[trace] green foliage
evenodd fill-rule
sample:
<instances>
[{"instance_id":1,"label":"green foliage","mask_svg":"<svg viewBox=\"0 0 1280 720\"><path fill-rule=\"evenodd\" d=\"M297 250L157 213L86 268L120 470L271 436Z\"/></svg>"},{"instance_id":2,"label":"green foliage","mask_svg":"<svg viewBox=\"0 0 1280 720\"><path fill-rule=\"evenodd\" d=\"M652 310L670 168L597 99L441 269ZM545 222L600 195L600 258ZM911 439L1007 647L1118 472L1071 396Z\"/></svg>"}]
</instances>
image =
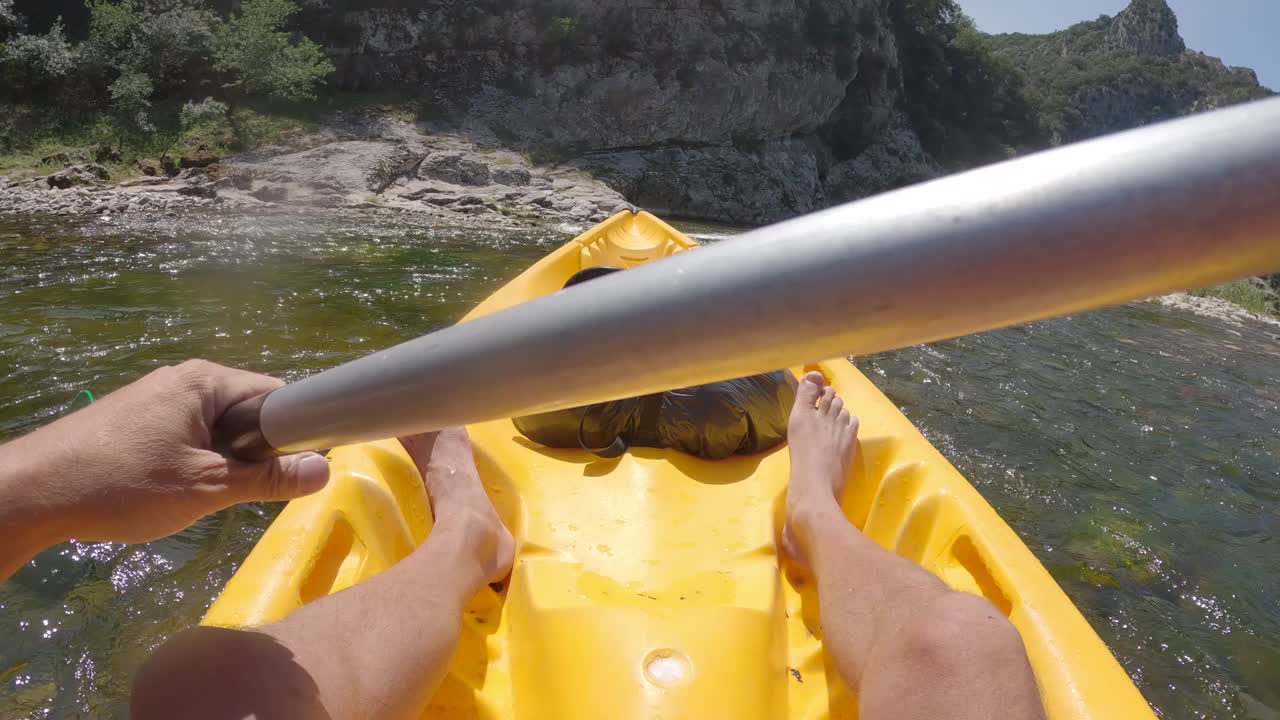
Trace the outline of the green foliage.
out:
<instances>
[{"instance_id":1,"label":"green foliage","mask_svg":"<svg viewBox=\"0 0 1280 720\"><path fill-rule=\"evenodd\" d=\"M192 79L192 70L201 66L208 52L216 17L197 0L89 0L90 20L90 35L85 44L85 55L93 69L109 74L145 74L151 77L155 91L164 92L181 89Z\"/></svg>"},{"instance_id":2,"label":"green foliage","mask_svg":"<svg viewBox=\"0 0 1280 720\"><path fill-rule=\"evenodd\" d=\"M223 19L212 8L223 4L212 0L85 0L88 13L87 37L78 44L70 43L59 20L45 34L12 34L0 47L0 101L17 111L0 118L0 152L10 153L51 144L44 139L46 127L31 125L31 118L50 117L78 138L92 126L96 142L162 151L199 126L231 123L238 115L228 113L226 103L209 97L211 90L244 105L262 97L293 100L314 98L314 88L333 68L316 44L304 38L296 40L283 28L298 9L293 0L244 0L239 15ZM0 38L22 25L11 0L0 0ZM243 132L226 129L228 139L220 144L239 143L249 134L270 134L255 127ZM106 141L99 137L102 127L113 128Z\"/></svg>"},{"instance_id":3,"label":"green foliage","mask_svg":"<svg viewBox=\"0 0 1280 720\"><path fill-rule=\"evenodd\" d=\"M161 154L159 159L163 162L175 145L185 140L190 141L196 127L220 133L221 138L204 143L206 148L213 146L226 146L234 143L234 135L227 120L229 108L226 104L207 97L200 102L186 101L179 113L179 122L171 141Z\"/></svg>"},{"instance_id":4,"label":"green foliage","mask_svg":"<svg viewBox=\"0 0 1280 720\"><path fill-rule=\"evenodd\" d=\"M903 0L889 4L899 48L903 77L905 110L928 152L945 165L956 167L1002 159L1020 148L1042 144L1037 116L1025 96L1024 78L1012 63L996 55L986 36L981 34L953 0Z\"/></svg>"},{"instance_id":5,"label":"green foliage","mask_svg":"<svg viewBox=\"0 0 1280 720\"><path fill-rule=\"evenodd\" d=\"M180 123L183 128L193 127L201 122L223 118L227 115L228 107L225 103L217 101L210 97L206 97L200 102L189 101L184 104L179 115Z\"/></svg>"},{"instance_id":6,"label":"green foliage","mask_svg":"<svg viewBox=\"0 0 1280 720\"><path fill-rule=\"evenodd\" d=\"M1273 305L1264 289L1247 280L1238 280L1202 289L1194 290L1189 293L1196 296L1218 298L1232 303L1258 314L1277 313L1280 309Z\"/></svg>"},{"instance_id":7,"label":"green foliage","mask_svg":"<svg viewBox=\"0 0 1280 720\"><path fill-rule=\"evenodd\" d=\"M553 30L558 40L567 40L574 36L577 31L579 26L579 22L577 18L568 16L562 16L554 19L553 24Z\"/></svg>"},{"instance_id":8,"label":"green foliage","mask_svg":"<svg viewBox=\"0 0 1280 720\"><path fill-rule=\"evenodd\" d=\"M233 77L233 84L246 94L267 96L287 100L313 99L316 84L335 69L318 45L306 38L295 42L282 28L299 7L290 0L243 0L240 14L225 21L215 31L213 41L213 58L216 69Z\"/></svg>"},{"instance_id":9,"label":"green foliage","mask_svg":"<svg viewBox=\"0 0 1280 720\"><path fill-rule=\"evenodd\" d=\"M22 176L47 173L62 166L42 163L43 159L59 155L92 159L94 147L110 144L118 148L120 158L106 163L112 178L118 179L138 174L137 161L149 159L155 161L167 153L178 159L202 146L216 154L226 155L277 141L286 134L307 131L316 128L315 114L320 110L280 104L256 102L219 115L217 108L220 103L187 112L187 123L182 122L183 110L168 100L153 103L154 128L146 132L131 124L123 127L106 115L69 113L65 108L19 106L0 116L0 174ZM189 103L199 107L206 101Z\"/></svg>"},{"instance_id":10,"label":"green foliage","mask_svg":"<svg viewBox=\"0 0 1280 720\"><path fill-rule=\"evenodd\" d=\"M148 75L133 68L125 68L109 87L109 91L113 107L116 113L126 124L131 122L136 128L148 132L155 129L147 114L147 110L151 106L150 99L154 89L153 83Z\"/></svg>"},{"instance_id":11,"label":"green foliage","mask_svg":"<svg viewBox=\"0 0 1280 720\"><path fill-rule=\"evenodd\" d=\"M55 22L47 33L40 35L19 34L0 47L0 67L4 71L5 83L28 89L45 86L66 76L75 68L78 52L68 41L61 20Z\"/></svg>"}]
</instances>

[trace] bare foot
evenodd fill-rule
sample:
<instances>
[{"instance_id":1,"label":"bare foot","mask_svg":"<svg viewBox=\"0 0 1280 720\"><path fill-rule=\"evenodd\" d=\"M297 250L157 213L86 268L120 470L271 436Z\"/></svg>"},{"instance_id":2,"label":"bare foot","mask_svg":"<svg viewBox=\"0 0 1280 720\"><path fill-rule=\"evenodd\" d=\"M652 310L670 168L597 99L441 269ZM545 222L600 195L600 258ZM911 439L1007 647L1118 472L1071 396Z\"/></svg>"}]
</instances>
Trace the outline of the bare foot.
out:
<instances>
[{"instance_id":1,"label":"bare foot","mask_svg":"<svg viewBox=\"0 0 1280 720\"><path fill-rule=\"evenodd\" d=\"M510 532L502 523L485 491L476 467L469 437L464 427L454 427L437 432L399 438L422 475L435 520L432 532L455 533L462 548L474 548L479 570L485 582L500 582L511 572L514 556L514 541Z\"/></svg>"},{"instance_id":2,"label":"bare foot","mask_svg":"<svg viewBox=\"0 0 1280 720\"><path fill-rule=\"evenodd\" d=\"M857 444L858 420L852 416L820 373L811 371L800 380L788 427L791 471L786 500L785 521L781 538L782 550L801 567L808 567L809 528L814 521L831 513L840 514L840 501L847 483Z\"/></svg>"}]
</instances>

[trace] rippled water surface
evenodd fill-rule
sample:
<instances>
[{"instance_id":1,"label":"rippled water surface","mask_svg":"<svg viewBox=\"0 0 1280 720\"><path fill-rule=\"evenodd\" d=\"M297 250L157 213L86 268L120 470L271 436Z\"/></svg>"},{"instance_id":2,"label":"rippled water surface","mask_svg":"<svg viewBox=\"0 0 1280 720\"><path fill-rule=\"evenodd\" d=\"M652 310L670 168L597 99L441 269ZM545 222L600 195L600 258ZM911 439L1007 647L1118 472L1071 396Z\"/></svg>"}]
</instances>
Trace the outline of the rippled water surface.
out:
<instances>
[{"instance_id":1,"label":"rippled water surface","mask_svg":"<svg viewBox=\"0 0 1280 720\"><path fill-rule=\"evenodd\" d=\"M1273 325L1231 325L1149 305L1136 305L860 359L856 361L1001 512L1060 582L1165 718L1275 718L1280 699L1280 341ZM568 237L564 232L460 229L413 225L401 219L201 216L146 221L0 219L0 441L66 413L79 389L105 393L159 365L197 355L294 379L452 322L488 293ZM225 511L173 537L143 546L74 543L42 554L0 589L0 717L123 716L130 675L152 647L173 631L194 624L279 508L259 504Z\"/></svg>"}]
</instances>

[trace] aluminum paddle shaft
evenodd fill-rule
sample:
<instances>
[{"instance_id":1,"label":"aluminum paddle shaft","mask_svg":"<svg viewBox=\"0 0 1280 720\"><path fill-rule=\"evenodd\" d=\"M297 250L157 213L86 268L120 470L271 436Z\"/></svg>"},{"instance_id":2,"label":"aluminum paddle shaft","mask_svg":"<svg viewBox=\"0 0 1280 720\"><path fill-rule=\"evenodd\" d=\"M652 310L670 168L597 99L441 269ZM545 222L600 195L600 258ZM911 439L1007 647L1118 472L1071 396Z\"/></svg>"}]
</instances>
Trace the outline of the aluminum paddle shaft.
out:
<instances>
[{"instance_id":1,"label":"aluminum paddle shaft","mask_svg":"<svg viewBox=\"0 0 1280 720\"><path fill-rule=\"evenodd\" d=\"M840 355L874 353L1089 309L1280 268L1280 99L1271 99L1051 150L822 211L635 268L424 336L296 382L230 410L218 426L222 444L244 458L323 447L580 405L755 373Z\"/></svg>"}]
</instances>

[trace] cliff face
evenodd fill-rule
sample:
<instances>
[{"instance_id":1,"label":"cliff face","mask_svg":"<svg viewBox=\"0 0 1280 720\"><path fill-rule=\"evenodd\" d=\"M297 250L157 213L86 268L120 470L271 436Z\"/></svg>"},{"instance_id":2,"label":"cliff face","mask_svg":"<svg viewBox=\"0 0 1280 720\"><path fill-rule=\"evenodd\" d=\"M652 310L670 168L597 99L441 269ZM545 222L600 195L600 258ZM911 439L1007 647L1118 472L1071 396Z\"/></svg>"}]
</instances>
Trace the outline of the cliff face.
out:
<instances>
[{"instance_id":1,"label":"cliff face","mask_svg":"<svg viewBox=\"0 0 1280 720\"><path fill-rule=\"evenodd\" d=\"M650 5L588 0L417 4L399 0L313 0L305 5L302 28L330 50L338 68L335 83L348 90L412 90L443 120L475 136L565 158L608 179L635 203L662 211L747 223L768 222L821 207L829 201L912 182L933 172L913 134L896 115L901 85L897 51L887 16L887 0L795 0L765 3L754 0L669 0ZM850 174L851 163L870 151L880 159Z\"/></svg>"},{"instance_id":2,"label":"cliff face","mask_svg":"<svg viewBox=\"0 0 1280 720\"><path fill-rule=\"evenodd\" d=\"M608 0L535 0L413 3L408 0L306 0L301 28L328 48L339 69L333 81L342 88L416 93L440 120L477 138L557 158L605 180L637 204L668 213L745 223L769 222L927 178L939 173L902 111L905 97L921 88L904 87L904 71L930 59L899 50L890 2L907 3L911 13L925 6L906 0L666 0L646 5ZM1251 72L1187 49L1166 0L1135 0L1122 12L1047 35L1001 35L982 39L1027 77L1024 87L1009 90L1034 106L1046 138L1056 145L1267 95ZM941 110L926 106L934 137L951 137L947 128L937 128ZM958 118L992 112L973 97ZM924 82L955 83L945 72ZM1010 137L1008 147L1027 149L1025 141Z\"/></svg>"},{"instance_id":3,"label":"cliff face","mask_svg":"<svg viewBox=\"0 0 1280 720\"><path fill-rule=\"evenodd\" d=\"M1025 70L1030 90L1054 144L1070 142L1266 96L1272 93L1260 85L1252 69L1226 66L1221 60L1187 48L1179 33L1176 16L1164 0L1136 0L1114 17L1103 16L1048 35L1011 34L991 36L995 48Z\"/></svg>"}]
</instances>

